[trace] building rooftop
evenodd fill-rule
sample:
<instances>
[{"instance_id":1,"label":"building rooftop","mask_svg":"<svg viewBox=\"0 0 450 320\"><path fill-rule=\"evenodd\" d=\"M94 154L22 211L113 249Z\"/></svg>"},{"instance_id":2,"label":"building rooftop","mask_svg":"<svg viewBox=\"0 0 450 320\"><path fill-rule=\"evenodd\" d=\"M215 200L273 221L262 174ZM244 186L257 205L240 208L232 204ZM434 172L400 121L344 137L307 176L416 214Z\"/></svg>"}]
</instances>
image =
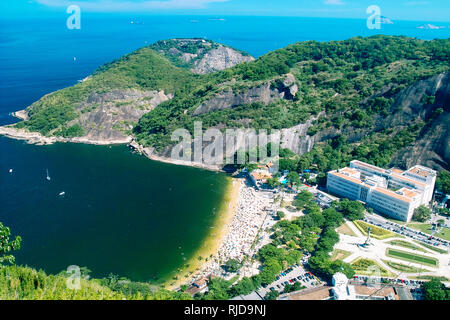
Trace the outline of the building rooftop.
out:
<instances>
[{"instance_id":1,"label":"building rooftop","mask_svg":"<svg viewBox=\"0 0 450 320\"><path fill-rule=\"evenodd\" d=\"M435 176L436 174L437 173L433 170L420 166L415 166L411 168L407 171L407 172L420 176L426 178L430 176Z\"/></svg>"},{"instance_id":2,"label":"building rooftop","mask_svg":"<svg viewBox=\"0 0 450 320\"><path fill-rule=\"evenodd\" d=\"M394 297L396 301L400 299L399 298L396 293L393 286L387 286L382 288L374 287L373 287L366 285L356 283L352 283L354 287L355 291L355 293L359 296L364 298L361 299L366 299L370 297L380 297L385 298L389 296Z\"/></svg>"},{"instance_id":3,"label":"building rooftop","mask_svg":"<svg viewBox=\"0 0 450 320\"><path fill-rule=\"evenodd\" d=\"M313 288L307 289L305 289L287 294L282 296L280 296L280 298L285 297L289 300L321 300L330 299L332 295L330 290L334 287L328 286L322 286Z\"/></svg>"},{"instance_id":4,"label":"building rooftop","mask_svg":"<svg viewBox=\"0 0 450 320\"><path fill-rule=\"evenodd\" d=\"M354 160L350 162L353 163L359 166L364 167L368 169L382 173L385 173L386 170L373 165L368 164L364 162L358 160Z\"/></svg>"},{"instance_id":5,"label":"building rooftop","mask_svg":"<svg viewBox=\"0 0 450 320\"><path fill-rule=\"evenodd\" d=\"M253 292L249 294L244 296L245 295L240 295L233 298L230 300L248 300L252 301L263 300L263 299L257 292L253 291Z\"/></svg>"},{"instance_id":6,"label":"building rooftop","mask_svg":"<svg viewBox=\"0 0 450 320\"><path fill-rule=\"evenodd\" d=\"M398 194L400 193L391 190L378 187L377 186L374 190L379 192L402 201L410 203L412 200L411 198L406 196L407 195Z\"/></svg>"},{"instance_id":7,"label":"building rooftop","mask_svg":"<svg viewBox=\"0 0 450 320\"><path fill-rule=\"evenodd\" d=\"M410 178L403 176L405 175L394 173L393 172L391 176L400 180L402 180L411 183L411 184L420 186L425 187L426 185L426 184Z\"/></svg>"},{"instance_id":8,"label":"building rooftop","mask_svg":"<svg viewBox=\"0 0 450 320\"><path fill-rule=\"evenodd\" d=\"M402 189L398 190L400 192L405 196L409 198L413 198L419 195L415 192L410 189L406 188L400 188Z\"/></svg>"},{"instance_id":9,"label":"building rooftop","mask_svg":"<svg viewBox=\"0 0 450 320\"><path fill-rule=\"evenodd\" d=\"M360 173L356 170L348 167L344 167L346 168L339 169L339 172L351 175L351 176L353 175L357 175Z\"/></svg>"},{"instance_id":10,"label":"building rooftop","mask_svg":"<svg viewBox=\"0 0 450 320\"><path fill-rule=\"evenodd\" d=\"M267 172L255 171L250 174L256 179L254 180L263 180L267 179L272 178L272 175L269 173Z\"/></svg>"},{"instance_id":11,"label":"building rooftop","mask_svg":"<svg viewBox=\"0 0 450 320\"><path fill-rule=\"evenodd\" d=\"M335 171L329 172L334 175L342 178L355 183L363 185L370 187L358 178L352 177L351 176L340 172Z\"/></svg>"},{"instance_id":12,"label":"building rooftop","mask_svg":"<svg viewBox=\"0 0 450 320\"><path fill-rule=\"evenodd\" d=\"M198 280L193 283L193 285L194 285L201 288L202 287L206 286L206 285L208 281L208 279L206 278L202 278Z\"/></svg>"}]
</instances>

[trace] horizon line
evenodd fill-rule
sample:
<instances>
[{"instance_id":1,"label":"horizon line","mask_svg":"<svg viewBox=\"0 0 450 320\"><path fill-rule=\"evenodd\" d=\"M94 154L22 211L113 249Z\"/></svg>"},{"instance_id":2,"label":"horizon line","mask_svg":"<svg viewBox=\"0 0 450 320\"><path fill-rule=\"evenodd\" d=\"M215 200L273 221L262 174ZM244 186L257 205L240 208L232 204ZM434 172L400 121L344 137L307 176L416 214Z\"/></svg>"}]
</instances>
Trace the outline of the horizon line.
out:
<instances>
[{"instance_id":1,"label":"horizon line","mask_svg":"<svg viewBox=\"0 0 450 320\"><path fill-rule=\"evenodd\" d=\"M196 17L194 16L203 17L215 17L219 18L226 17L251 17L258 18L256 17L267 18L297 18L318 19L353 20L365 20L368 18L342 17L332 17L312 16L290 15L250 14L229 14L197 13L193 14L170 12L131 12L93 11L86 11L81 14L88 15L94 15L125 16L129 15L138 16L177 16ZM53 18L61 12L57 10L53 10L44 14L38 12L35 16L29 13L28 14L13 16L0 14L1 19L28 19L31 17L44 19L49 17ZM429 22L450 23L450 21L436 20L403 19L399 19L388 17L386 17L395 23L395 21L410 22ZM60 11L66 13L63 9Z\"/></svg>"}]
</instances>

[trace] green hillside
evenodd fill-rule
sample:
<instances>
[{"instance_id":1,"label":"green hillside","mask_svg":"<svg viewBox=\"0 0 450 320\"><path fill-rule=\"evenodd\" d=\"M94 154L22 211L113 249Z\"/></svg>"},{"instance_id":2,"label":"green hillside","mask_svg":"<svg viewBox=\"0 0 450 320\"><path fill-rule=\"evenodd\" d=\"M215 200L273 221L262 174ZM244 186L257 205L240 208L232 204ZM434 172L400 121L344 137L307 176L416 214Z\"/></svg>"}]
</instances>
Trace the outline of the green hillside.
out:
<instances>
[{"instance_id":1,"label":"green hillside","mask_svg":"<svg viewBox=\"0 0 450 320\"><path fill-rule=\"evenodd\" d=\"M69 121L78 117L82 110L76 110L77 104L86 99L90 93L104 93L116 89L125 89L134 88L142 90L162 90L172 93L184 89L196 76L188 71L174 66L164 57L149 48L142 48L115 61L99 68L89 79L74 86L60 90L45 96L30 107L28 113L29 121L19 123L17 127L25 127L32 131L40 132L45 135L60 135L61 131L54 130L64 128Z\"/></svg>"},{"instance_id":2,"label":"green hillside","mask_svg":"<svg viewBox=\"0 0 450 320\"><path fill-rule=\"evenodd\" d=\"M194 121L203 121L205 127L223 124L229 127L243 127L241 119L249 119L248 126L254 128L278 129L291 127L322 111L327 112L310 131L311 135L325 127L336 127L340 128L351 125L358 127L366 127L371 125L371 115L386 113L393 100L389 99L396 93L417 81L448 70L450 58L450 40L425 41L403 37L376 36L369 38L355 38L344 41L333 41L324 43L312 41L298 43L265 55L253 62L244 63L227 70L200 78L195 84L196 89L178 96L145 115L135 129L139 141L145 145L163 147L170 143L167 133L179 127L192 129ZM290 72L295 76L299 91L292 101L281 99L266 105L259 103L243 104L234 108L212 112L193 117L192 113L200 103L229 88L237 93L256 86L265 81L273 81L273 85L277 86L277 79ZM372 95L387 85L393 85L387 95L370 99L367 103L361 104L362 100Z\"/></svg>"},{"instance_id":3,"label":"green hillside","mask_svg":"<svg viewBox=\"0 0 450 320\"><path fill-rule=\"evenodd\" d=\"M170 99L144 112L138 123L129 121L126 115L117 121L135 123L133 130L126 131L145 147L154 147L157 152L162 152L172 145L170 137L174 129L185 128L193 133L193 121L202 121L204 128L213 127L226 128L247 127L257 129L275 129L290 128L314 119L306 134L314 138L314 149L297 152L300 156L283 161L290 170L301 170L316 164L321 172L339 167L354 158L382 166L390 164L406 167L408 162L421 162L440 170L448 168L448 153L438 146L448 144L448 133L449 112L447 104L450 62L450 39L427 41L404 37L380 35L366 38L358 37L342 41L318 42L314 41L300 42L269 53L254 61L244 62L224 70L199 76L189 71L191 65L181 62L180 55L193 52L208 52L204 47L214 48L218 45L210 41L195 40L180 42L173 40L160 41L150 46L138 50L100 68L86 81L45 96L27 109L30 120L15 125L46 135L68 137L83 136L87 128L76 121L82 114L97 109L98 104L89 104L86 98L95 93L107 93L116 89L161 90L170 95ZM444 95L434 97L432 77L446 74L441 84ZM413 85L423 88L420 95L414 96L414 90L409 90ZM402 107L417 98L412 110ZM103 127L91 119L88 125L92 127ZM424 148L420 148L420 142L432 141ZM272 97L269 102L262 100L266 96ZM429 155L427 159L418 159L421 155ZM291 82L289 88L286 84L287 78ZM117 102L117 106L129 102Z\"/></svg>"}]
</instances>

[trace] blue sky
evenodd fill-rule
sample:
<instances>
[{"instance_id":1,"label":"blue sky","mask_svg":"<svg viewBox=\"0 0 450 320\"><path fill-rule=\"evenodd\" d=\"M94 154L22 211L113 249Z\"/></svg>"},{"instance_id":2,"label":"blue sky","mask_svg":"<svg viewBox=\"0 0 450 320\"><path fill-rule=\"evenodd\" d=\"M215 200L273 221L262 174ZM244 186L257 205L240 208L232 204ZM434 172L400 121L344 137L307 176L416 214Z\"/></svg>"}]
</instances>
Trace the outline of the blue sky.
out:
<instances>
[{"instance_id":1,"label":"blue sky","mask_svg":"<svg viewBox=\"0 0 450 320\"><path fill-rule=\"evenodd\" d=\"M444 21L450 21L450 0L277 0L147 0L83 0L79 1L65 0L0 0L0 10L3 15L11 17L49 14L53 12L60 12L66 9L69 4L78 4L84 12L136 12L150 14L181 14L230 15L262 15L285 16L346 18L359 18L363 19L367 17L366 8L371 5L378 5L381 9L381 14L394 20Z\"/></svg>"}]
</instances>

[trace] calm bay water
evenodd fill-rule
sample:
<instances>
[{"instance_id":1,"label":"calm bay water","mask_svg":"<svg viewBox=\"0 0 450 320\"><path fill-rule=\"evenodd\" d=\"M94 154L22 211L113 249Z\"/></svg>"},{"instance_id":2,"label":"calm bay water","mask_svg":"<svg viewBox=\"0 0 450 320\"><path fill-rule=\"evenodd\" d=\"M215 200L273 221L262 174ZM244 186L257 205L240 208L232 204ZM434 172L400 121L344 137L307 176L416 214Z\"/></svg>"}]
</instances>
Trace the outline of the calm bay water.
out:
<instances>
[{"instance_id":1,"label":"calm bay water","mask_svg":"<svg viewBox=\"0 0 450 320\"><path fill-rule=\"evenodd\" d=\"M210 230L227 184L226 176L191 168L187 168L157 163L132 153L124 146L107 147L70 144L57 144L50 146L32 146L0 136L0 220L23 238L23 248L16 254L18 263L44 269L49 272L58 272L73 264L90 267L98 277L114 273L137 280L146 280L167 275L181 265L197 249ZM367 36L376 34L405 35L423 39L446 38L450 37L450 29L426 30L415 28L428 22L395 21L395 25L383 25L382 30L367 30L365 20L339 19L260 17L225 17L225 21L205 16L147 16L82 14L82 30L68 30L65 26L67 15L62 11L60 15L25 19L1 19L0 24L0 125L15 122L9 113L24 108L45 94L74 84L91 73L98 67L138 48L162 39L178 37L205 37L248 52L256 57L298 41L312 40L323 41L346 39L355 36ZM45 180L46 168L50 170L51 181ZM9 167L14 169L13 175L8 173ZM62 198L58 194L62 191L67 192Z\"/></svg>"},{"instance_id":2,"label":"calm bay water","mask_svg":"<svg viewBox=\"0 0 450 320\"><path fill-rule=\"evenodd\" d=\"M58 144L47 146L32 146L16 141L0 137L2 152L0 159L0 185L1 221L23 237L23 247L16 255L18 264L27 264L53 273L61 271L70 265L87 266L98 276L107 276L110 272L138 280L148 280L165 275L177 268L196 251L214 223L228 181L225 175L192 168L188 168L155 162L136 154L131 154L127 146L115 146L109 147L75 144ZM46 181L46 168L52 180ZM11 175L8 171L9 167L15 169ZM58 196L64 190L65 196ZM6 147L8 154L3 153Z\"/></svg>"}]
</instances>

